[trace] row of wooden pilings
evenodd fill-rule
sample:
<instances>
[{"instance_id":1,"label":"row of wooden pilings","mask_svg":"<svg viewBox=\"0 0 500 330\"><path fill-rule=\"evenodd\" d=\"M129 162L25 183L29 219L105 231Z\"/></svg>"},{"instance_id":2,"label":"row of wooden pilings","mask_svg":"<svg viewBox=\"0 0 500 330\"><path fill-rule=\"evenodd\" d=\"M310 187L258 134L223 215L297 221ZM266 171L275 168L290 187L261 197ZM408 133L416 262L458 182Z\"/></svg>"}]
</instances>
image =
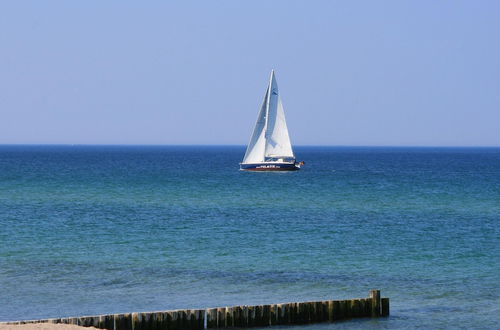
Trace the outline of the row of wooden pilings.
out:
<instances>
[{"instance_id":1,"label":"row of wooden pilings","mask_svg":"<svg viewBox=\"0 0 500 330\"><path fill-rule=\"evenodd\" d=\"M331 322L353 318L389 316L389 298L381 298L379 290L371 290L368 298L344 300L332 300L312 302L287 303L266 305L225 307L202 309L179 310L156 312L118 314L25 321L10 322L7 324L48 323L54 323L73 324L88 327L93 327L110 330L155 330L206 329L236 327L262 327L276 325L286 325L307 324L325 322Z\"/></svg>"}]
</instances>

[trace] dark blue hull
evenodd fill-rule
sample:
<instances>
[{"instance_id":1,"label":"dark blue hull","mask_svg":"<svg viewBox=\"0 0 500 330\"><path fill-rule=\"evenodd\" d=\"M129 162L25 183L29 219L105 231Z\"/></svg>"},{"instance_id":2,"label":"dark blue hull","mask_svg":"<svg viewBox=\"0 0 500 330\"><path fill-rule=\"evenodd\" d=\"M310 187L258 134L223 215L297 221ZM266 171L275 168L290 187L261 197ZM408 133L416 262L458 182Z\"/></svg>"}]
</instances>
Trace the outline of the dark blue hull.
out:
<instances>
[{"instance_id":1,"label":"dark blue hull","mask_svg":"<svg viewBox=\"0 0 500 330\"><path fill-rule=\"evenodd\" d=\"M254 164L240 164L240 170L251 171L295 171L300 169L299 165L295 163L258 163Z\"/></svg>"}]
</instances>

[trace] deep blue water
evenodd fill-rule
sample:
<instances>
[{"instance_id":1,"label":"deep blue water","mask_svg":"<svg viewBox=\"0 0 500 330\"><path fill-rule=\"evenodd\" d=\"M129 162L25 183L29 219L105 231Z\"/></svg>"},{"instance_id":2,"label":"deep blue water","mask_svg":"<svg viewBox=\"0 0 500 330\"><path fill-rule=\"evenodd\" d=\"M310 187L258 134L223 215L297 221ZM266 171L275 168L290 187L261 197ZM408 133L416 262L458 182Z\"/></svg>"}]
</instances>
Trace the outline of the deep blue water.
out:
<instances>
[{"instance_id":1,"label":"deep blue water","mask_svg":"<svg viewBox=\"0 0 500 330\"><path fill-rule=\"evenodd\" d=\"M290 173L250 173L237 170L245 147L107 146L0 146L0 321L113 313L326 299L365 297L370 289L377 288L391 299L391 315L388 319L341 322L339 328L495 328L500 320L500 148L404 148L296 147L296 156L307 163L301 171Z\"/></svg>"}]
</instances>

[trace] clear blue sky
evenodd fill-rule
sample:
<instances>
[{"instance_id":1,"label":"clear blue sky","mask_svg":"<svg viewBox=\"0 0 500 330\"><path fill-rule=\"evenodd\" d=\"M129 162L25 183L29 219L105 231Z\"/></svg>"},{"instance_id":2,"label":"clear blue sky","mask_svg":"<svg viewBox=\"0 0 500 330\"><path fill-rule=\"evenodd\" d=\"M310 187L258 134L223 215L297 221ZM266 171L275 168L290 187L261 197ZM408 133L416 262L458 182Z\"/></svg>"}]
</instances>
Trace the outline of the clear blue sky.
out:
<instances>
[{"instance_id":1,"label":"clear blue sky","mask_svg":"<svg viewBox=\"0 0 500 330\"><path fill-rule=\"evenodd\" d=\"M125 144L247 144L273 67L276 71L293 145L427 145L500 146L500 1L159 1L12 1L0 2L0 143Z\"/></svg>"}]
</instances>

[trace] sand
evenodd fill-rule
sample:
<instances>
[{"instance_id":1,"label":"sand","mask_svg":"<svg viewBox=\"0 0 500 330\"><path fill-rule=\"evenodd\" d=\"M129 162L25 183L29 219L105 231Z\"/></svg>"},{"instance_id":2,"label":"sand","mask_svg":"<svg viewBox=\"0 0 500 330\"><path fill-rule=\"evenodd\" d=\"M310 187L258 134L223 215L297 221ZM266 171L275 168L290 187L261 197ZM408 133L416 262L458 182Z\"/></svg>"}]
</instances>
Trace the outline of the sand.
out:
<instances>
[{"instance_id":1,"label":"sand","mask_svg":"<svg viewBox=\"0 0 500 330\"><path fill-rule=\"evenodd\" d=\"M32 324L12 325L4 324L0 324L0 330L82 330L82 327L75 325L65 324L43 323L30 323ZM93 330L98 328L90 327L86 327L85 329Z\"/></svg>"}]
</instances>

